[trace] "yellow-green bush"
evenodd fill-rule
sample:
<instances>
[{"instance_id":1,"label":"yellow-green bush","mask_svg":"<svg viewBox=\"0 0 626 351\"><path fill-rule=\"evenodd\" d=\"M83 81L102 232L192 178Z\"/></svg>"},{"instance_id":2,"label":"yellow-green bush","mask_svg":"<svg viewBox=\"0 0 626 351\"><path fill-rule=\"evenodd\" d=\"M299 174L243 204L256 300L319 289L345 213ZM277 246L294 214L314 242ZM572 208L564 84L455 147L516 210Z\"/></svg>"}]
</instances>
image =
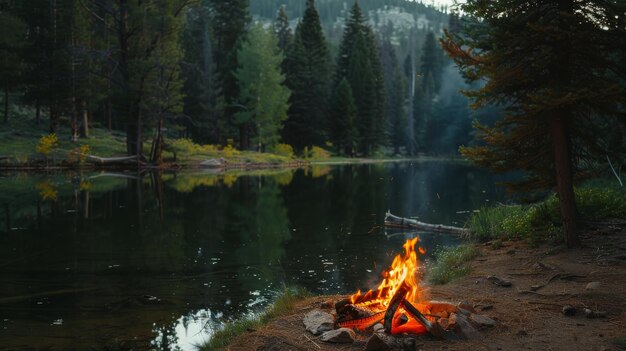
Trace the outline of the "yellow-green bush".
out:
<instances>
[{"instance_id":1,"label":"yellow-green bush","mask_svg":"<svg viewBox=\"0 0 626 351\"><path fill-rule=\"evenodd\" d=\"M322 148L313 145L309 151L309 157L315 159L327 159L331 157L330 153L326 150Z\"/></svg>"},{"instance_id":2,"label":"yellow-green bush","mask_svg":"<svg viewBox=\"0 0 626 351\"><path fill-rule=\"evenodd\" d=\"M289 157L293 157L294 153L293 147L291 145L287 144L279 144L274 147L273 152L279 155Z\"/></svg>"},{"instance_id":3,"label":"yellow-green bush","mask_svg":"<svg viewBox=\"0 0 626 351\"><path fill-rule=\"evenodd\" d=\"M43 136L39 139L38 145L36 147L36 152L40 153L48 157L52 152L54 150L58 147L58 139L56 133L51 133L51 134Z\"/></svg>"}]
</instances>

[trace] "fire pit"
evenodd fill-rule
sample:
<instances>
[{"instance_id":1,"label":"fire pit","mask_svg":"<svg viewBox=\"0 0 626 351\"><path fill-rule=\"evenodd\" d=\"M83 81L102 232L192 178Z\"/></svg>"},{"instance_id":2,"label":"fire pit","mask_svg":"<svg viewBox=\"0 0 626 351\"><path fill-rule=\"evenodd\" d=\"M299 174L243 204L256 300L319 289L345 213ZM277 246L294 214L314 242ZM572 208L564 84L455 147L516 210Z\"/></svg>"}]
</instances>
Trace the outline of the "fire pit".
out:
<instances>
[{"instance_id":1,"label":"fire pit","mask_svg":"<svg viewBox=\"0 0 626 351\"><path fill-rule=\"evenodd\" d=\"M385 345L389 348L406 348L406 338L423 336L455 340L480 337L477 328L496 325L494 321L487 317L478 315L471 304L464 302L453 304L448 302L430 301L426 299L426 292L420 284L422 271L417 255L424 255L426 250L418 245L419 237L407 240L403 247L405 253L395 256L390 268L382 273L383 280L377 288L364 293L360 291L343 300L325 304L328 312L320 310L313 311L306 315L304 322L310 332L317 335L321 334L321 341L338 342L352 342L357 339L370 336L365 350L386 349L373 346L371 344ZM315 323L323 320L323 327L316 327Z\"/></svg>"}]
</instances>

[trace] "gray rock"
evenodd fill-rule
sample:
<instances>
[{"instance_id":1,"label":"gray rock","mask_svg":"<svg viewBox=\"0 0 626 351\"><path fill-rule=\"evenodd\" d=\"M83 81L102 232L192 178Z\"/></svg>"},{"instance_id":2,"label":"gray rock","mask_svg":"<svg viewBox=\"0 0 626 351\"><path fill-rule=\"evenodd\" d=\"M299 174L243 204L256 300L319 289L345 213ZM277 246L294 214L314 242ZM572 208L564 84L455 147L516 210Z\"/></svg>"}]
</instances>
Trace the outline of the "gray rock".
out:
<instances>
[{"instance_id":1,"label":"gray rock","mask_svg":"<svg viewBox=\"0 0 626 351\"><path fill-rule=\"evenodd\" d=\"M587 284L585 289L588 290L597 290L599 288L600 284L600 282L596 282L591 282Z\"/></svg>"},{"instance_id":2,"label":"gray rock","mask_svg":"<svg viewBox=\"0 0 626 351\"><path fill-rule=\"evenodd\" d=\"M505 279L497 277L498 276L488 276L487 279L496 285L504 287L508 287L512 286L512 283L509 281Z\"/></svg>"},{"instance_id":3,"label":"gray rock","mask_svg":"<svg viewBox=\"0 0 626 351\"><path fill-rule=\"evenodd\" d=\"M202 167L209 168L219 168L223 166L225 162L226 161L222 158L218 158L220 159L212 158L214 159L209 159L201 162L198 164Z\"/></svg>"},{"instance_id":4,"label":"gray rock","mask_svg":"<svg viewBox=\"0 0 626 351\"><path fill-rule=\"evenodd\" d=\"M472 314L469 316L469 320L477 325L481 327L492 327L496 325L496 322L492 319L488 317L478 314Z\"/></svg>"},{"instance_id":5,"label":"gray rock","mask_svg":"<svg viewBox=\"0 0 626 351\"><path fill-rule=\"evenodd\" d=\"M390 345L388 345L385 341L385 335L381 333L374 333L369 339L365 347L364 351L386 351L391 349Z\"/></svg>"},{"instance_id":6,"label":"gray rock","mask_svg":"<svg viewBox=\"0 0 626 351\"><path fill-rule=\"evenodd\" d=\"M318 335L324 332L334 329L334 317L329 313L318 310L313 310L305 315L303 322L307 331L308 331L314 335Z\"/></svg>"},{"instance_id":7,"label":"gray rock","mask_svg":"<svg viewBox=\"0 0 626 351\"><path fill-rule=\"evenodd\" d=\"M375 333L380 332L384 332L384 328L383 324L379 323L376 323L372 328L372 329Z\"/></svg>"},{"instance_id":8,"label":"gray rock","mask_svg":"<svg viewBox=\"0 0 626 351\"><path fill-rule=\"evenodd\" d=\"M457 308L460 309L467 311L471 313L475 313L477 312L472 304L471 304L467 301L463 300L465 301L462 301L457 304Z\"/></svg>"},{"instance_id":9,"label":"gray rock","mask_svg":"<svg viewBox=\"0 0 626 351\"><path fill-rule=\"evenodd\" d=\"M450 324L454 326L454 330L457 335L466 339L480 339L481 337L477 330L472 326L467 317L461 314L455 314L450 319Z\"/></svg>"},{"instance_id":10,"label":"gray rock","mask_svg":"<svg viewBox=\"0 0 626 351\"><path fill-rule=\"evenodd\" d=\"M569 305L564 305L562 309L562 313L567 316L571 316L575 315L577 311L576 310L573 306Z\"/></svg>"},{"instance_id":11,"label":"gray rock","mask_svg":"<svg viewBox=\"0 0 626 351\"><path fill-rule=\"evenodd\" d=\"M325 342L336 343L353 343L355 339L356 335L354 331L348 328L339 328L341 329L332 330L322 333L320 340Z\"/></svg>"},{"instance_id":12,"label":"gray rock","mask_svg":"<svg viewBox=\"0 0 626 351\"><path fill-rule=\"evenodd\" d=\"M590 309L586 308L585 307L584 311L586 318L605 318L606 316L606 312L602 311L594 311Z\"/></svg>"}]
</instances>

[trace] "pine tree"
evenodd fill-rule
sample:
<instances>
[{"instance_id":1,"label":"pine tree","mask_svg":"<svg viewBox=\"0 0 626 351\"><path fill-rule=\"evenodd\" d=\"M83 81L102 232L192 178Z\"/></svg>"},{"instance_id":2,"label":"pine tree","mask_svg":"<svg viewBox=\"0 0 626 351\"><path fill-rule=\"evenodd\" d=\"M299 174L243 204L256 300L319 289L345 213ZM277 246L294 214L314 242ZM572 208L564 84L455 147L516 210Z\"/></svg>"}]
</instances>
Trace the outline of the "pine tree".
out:
<instances>
[{"instance_id":1,"label":"pine tree","mask_svg":"<svg viewBox=\"0 0 626 351\"><path fill-rule=\"evenodd\" d=\"M443 66L443 61L442 50L438 45L433 32L429 32L426 37L422 50L420 73L424 78L422 81L422 88L425 90L430 88L428 85L428 80L429 74L432 78L434 83L433 89L430 93L434 95L438 93L441 86L441 82Z\"/></svg>"},{"instance_id":2,"label":"pine tree","mask_svg":"<svg viewBox=\"0 0 626 351\"><path fill-rule=\"evenodd\" d=\"M39 0L20 4L22 16L26 23L28 30L23 57L28 69L24 76L27 85L26 94L27 101L32 102L36 105L47 106L49 115L49 131L53 133L57 132L60 116L69 109L68 102L71 98L71 67L70 63L71 31L71 20L69 8L59 1L50 1Z\"/></svg>"},{"instance_id":3,"label":"pine tree","mask_svg":"<svg viewBox=\"0 0 626 351\"><path fill-rule=\"evenodd\" d=\"M391 42L391 36L393 32L393 26L391 22L384 28L382 33L381 56L381 62L383 70L385 95L385 109L386 114L389 118L388 132L395 154L400 153L400 148L405 146L406 142L406 118L404 109L405 101L406 80L399 67L394 46Z\"/></svg>"},{"instance_id":4,"label":"pine tree","mask_svg":"<svg viewBox=\"0 0 626 351\"><path fill-rule=\"evenodd\" d=\"M274 22L273 27L274 32L278 39L278 47L282 50L280 51L286 52L288 46L292 43L293 39L293 34L289 24L289 21L284 4L279 9L276 19Z\"/></svg>"},{"instance_id":5,"label":"pine tree","mask_svg":"<svg viewBox=\"0 0 626 351\"><path fill-rule=\"evenodd\" d=\"M355 126L356 112L356 107L350 85L345 78L339 84L333 98L331 118L331 140L338 152L347 155L353 155L358 139L358 132Z\"/></svg>"},{"instance_id":6,"label":"pine tree","mask_svg":"<svg viewBox=\"0 0 626 351\"><path fill-rule=\"evenodd\" d=\"M290 106L283 133L283 139L297 149L301 149L307 146L323 144L327 136L328 91L330 87L329 78L329 56L324 35L321 26L319 16L313 0L307 0L306 7L302 21L298 24L294 37L294 42L288 51L285 64L286 74L286 85L291 91Z\"/></svg>"},{"instance_id":7,"label":"pine tree","mask_svg":"<svg viewBox=\"0 0 626 351\"><path fill-rule=\"evenodd\" d=\"M249 130L254 130L259 151L274 147L280 140L280 131L282 127L282 123L287 117L288 101L291 92L282 85L284 77L280 69L283 57L278 48L277 39L273 34L268 32L260 25L255 25L249 30L246 40L238 51L238 60L240 67L235 74L238 82L240 94L238 101L245 109L235 114L236 124L246 124Z\"/></svg>"},{"instance_id":8,"label":"pine tree","mask_svg":"<svg viewBox=\"0 0 626 351\"><path fill-rule=\"evenodd\" d=\"M18 6L15 1L3 0L0 3L0 34L0 87L3 92L3 113L4 123L8 122L9 95L10 91L16 88L20 85L20 76L23 66L20 61L19 53L23 44L25 24L19 16L18 11Z\"/></svg>"},{"instance_id":9,"label":"pine tree","mask_svg":"<svg viewBox=\"0 0 626 351\"><path fill-rule=\"evenodd\" d=\"M493 127L478 126L485 145L461 149L462 153L477 163L498 171L523 170L530 176L520 185L533 189L556 186L566 243L570 247L578 246L580 242L576 232L576 212L573 185L573 179L581 174L582 167L594 164L606 156L605 137L615 135L615 130L624 130L626 91L623 78L626 74L626 68L620 60L626 53L626 29L622 18L626 12L626 5L623 1L569 0L557 0L531 4L526 1L489 2L469 0L461 6L463 12L482 19L470 24L458 35L448 33L442 43L445 49L470 80L487 80L487 84L468 95L474 99L474 108L494 103L504 107L505 117Z\"/></svg>"},{"instance_id":10,"label":"pine tree","mask_svg":"<svg viewBox=\"0 0 626 351\"><path fill-rule=\"evenodd\" d=\"M239 65L237 61L237 51L250 19L248 11L249 0L209 0L212 15L211 22L215 39L215 49L214 47L217 95L217 100L222 102L221 110L219 113L222 119L228 121L232 124L234 121L234 114L241 109L233 103L239 95L237 81L233 74ZM247 130L245 125L239 125L239 140L241 149L248 149L250 146L244 143L249 140L249 130Z\"/></svg>"},{"instance_id":11,"label":"pine tree","mask_svg":"<svg viewBox=\"0 0 626 351\"><path fill-rule=\"evenodd\" d=\"M203 3L191 8L187 14L181 40L184 54L181 64L181 76L184 82L182 90L184 95L183 101L185 118L178 123L186 127L195 141L201 143L220 143L221 131L225 130L224 121L216 119L217 115L214 110L215 100L213 74L215 68L213 58L213 48L210 30L211 26L209 22L209 9Z\"/></svg>"},{"instance_id":12,"label":"pine tree","mask_svg":"<svg viewBox=\"0 0 626 351\"><path fill-rule=\"evenodd\" d=\"M338 61L335 77L336 85L345 77L351 86L357 106L357 125L359 132L359 149L364 155L369 155L379 146L385 143L386 137L385 110L385 89L383 69L380 58L380 53L375 34L370 26L366 24L365 19L357 2L355 1L344 29L344 34L340 45Z\"/></svg>"}]
</instances>

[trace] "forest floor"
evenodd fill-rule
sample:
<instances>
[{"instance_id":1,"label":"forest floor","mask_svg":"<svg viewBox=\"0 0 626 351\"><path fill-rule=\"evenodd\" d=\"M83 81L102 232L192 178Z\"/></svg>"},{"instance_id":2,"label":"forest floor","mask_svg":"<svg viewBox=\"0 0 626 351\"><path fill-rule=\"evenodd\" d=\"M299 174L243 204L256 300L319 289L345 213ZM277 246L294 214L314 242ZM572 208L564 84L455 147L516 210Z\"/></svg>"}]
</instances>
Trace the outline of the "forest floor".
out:
<instances>
[{"instance_id":1,"label":"forest floor","mask_svg":"<svg viewBox=\"0 0 626 351\"><path fill-rule=\"evenodd\" d=\"M457 303L464 300L473 304L480 313L497 321L496 327L481 330L482 339L467 341L441 341L428 336L417 337L418 350L626 350L626 220L613 220L591 225L582 232L583 248L571 250L548 245L536 248L531 247L521 240L478 244L481 255L471 262L471 273L446 285L438 285L430 288L430 299ZM353 344L328 344L304 330L302 320L306 313L321 306L324 301L343 298L338 296L320 296L303 300L289 313L235 339L225 350L363 350L368 336L364 334ZM511 287L496 286L485 278L491 274L513 282ZM606 318L585 318L584 308L606 312ZM572 316L563 315L562 308L567 305L574 307L577 313Z\"/></svg>"}]
</instances>

